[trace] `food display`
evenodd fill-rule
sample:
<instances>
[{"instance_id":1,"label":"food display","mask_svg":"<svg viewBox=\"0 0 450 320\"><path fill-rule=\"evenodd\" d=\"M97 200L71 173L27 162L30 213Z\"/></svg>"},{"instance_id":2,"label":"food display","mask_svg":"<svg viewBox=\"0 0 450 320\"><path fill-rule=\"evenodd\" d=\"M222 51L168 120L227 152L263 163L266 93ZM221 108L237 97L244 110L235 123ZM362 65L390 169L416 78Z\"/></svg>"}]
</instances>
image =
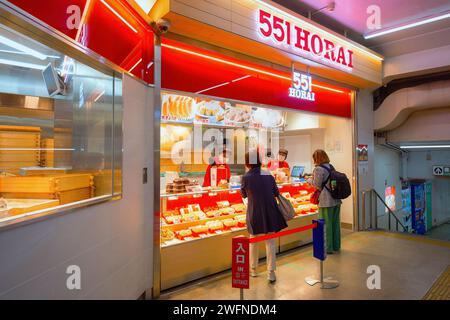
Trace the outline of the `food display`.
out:
<instances>
[{"instance_id":1,"label":"food display","mask_svg":"<svg viewBox=\"0 0 450 320\"><path fill-rule=\"evenodd\" d=\"M258 128L274 129L282 127L284 124L284 115L282 111L264 108L256 108L252 115L252 119L251 123L253 127Z\"/></svg>"},{"instance_id":2,"label":"food display","mask_svg":"<svg viewBox=\"0 0 450 320\"><path fill-rule=\"evenodd\" d=\"M230 125L238 126L248 124L251 118L252 112L252 108L249 106L243 105L239 105L239 104L234 108L230 108L225 111L224 120L225 120L225 124Z\"/></svg>"},{"instance_id":3,"label":"food display","mask_svg":"<svg viewBox=\"0 0 450 320\"><path fill-rule=\"evenodd\" d=\"M161 114L162 119L167 120L188 121L192 120L193 116L193 108L195 104L195 99L187 96L173 95L166 94L168 95L163 95L163 99L162 103Z\"/></svg>"},{"instance_id":4,"label":"food display","mask_svg":"<svg viewBox=\"0 0 450 320\"><path fill-rule=\"evenodd\" d=\"M235 191L229 189L210 193L202 193L198 195L178 195L175 197L163 196L161 208L161 241L163 246L182 243L187 241L206 238L219 234L233 232L246 229L247 219L247 207L240 194ZM296 217L299 217L317 213L318 207L309 202L310 195L314 190L306 184L288 185L279 186L280 193L290 201L295 209Z\"/></svg>"}]
</instances>

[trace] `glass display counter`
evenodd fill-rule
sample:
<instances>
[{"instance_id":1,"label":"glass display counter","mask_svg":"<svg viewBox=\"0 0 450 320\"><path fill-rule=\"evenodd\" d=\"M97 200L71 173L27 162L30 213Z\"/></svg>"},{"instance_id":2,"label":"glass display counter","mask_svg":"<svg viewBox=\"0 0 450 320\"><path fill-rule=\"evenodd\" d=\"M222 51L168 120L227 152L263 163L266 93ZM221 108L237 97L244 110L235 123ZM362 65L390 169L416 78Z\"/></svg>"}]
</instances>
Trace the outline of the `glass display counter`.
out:
<instances>
[{"instance_id":1,"label":"glass display counter","mask_svg":"<svg viewBox=\"0 0 450 320\"><path fill-rule=\"evenodd\" d=\"M226 189L206 190L202 189L195 192L161 194L161 286L163 290L231 268L231 238L240 235L248 236L246 225L246 204L240 193L240 189ZM296 212L295 218L288 222L288 229L295 228L309 224L317 217L318 207L309 202L310 196L314 190L310 185L303 183L284 183L278 185L281 194L290 200L294 207ZM285 251L311 242L312 235L310 231L294 234L277 240L277 252ZM265 254L265 250L261 247L260 254L262 258Z\"/></svg>"}]
</instances>

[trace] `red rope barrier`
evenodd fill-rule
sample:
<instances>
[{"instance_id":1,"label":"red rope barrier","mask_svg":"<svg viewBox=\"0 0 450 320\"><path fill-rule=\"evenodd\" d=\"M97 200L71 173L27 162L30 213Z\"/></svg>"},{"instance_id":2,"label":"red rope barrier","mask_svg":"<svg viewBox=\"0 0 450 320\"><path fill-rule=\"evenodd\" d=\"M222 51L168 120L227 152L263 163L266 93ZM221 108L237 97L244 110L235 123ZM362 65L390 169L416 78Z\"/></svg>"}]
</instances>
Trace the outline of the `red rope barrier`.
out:
<instances>
[{"instance_id":1,"label":"red rope barrier","mask_svg":"<svg viewBox=\"0 0 450 320\"><path fill-rule=\"evenodd\" d=\"M283 231L277 233L260 236L248 239L250 243L254 243L263 241L279 237L288 235L307 230L317 228L317 223L314 223L309 225L289 230Z\"/></svg>"}]
</instances>

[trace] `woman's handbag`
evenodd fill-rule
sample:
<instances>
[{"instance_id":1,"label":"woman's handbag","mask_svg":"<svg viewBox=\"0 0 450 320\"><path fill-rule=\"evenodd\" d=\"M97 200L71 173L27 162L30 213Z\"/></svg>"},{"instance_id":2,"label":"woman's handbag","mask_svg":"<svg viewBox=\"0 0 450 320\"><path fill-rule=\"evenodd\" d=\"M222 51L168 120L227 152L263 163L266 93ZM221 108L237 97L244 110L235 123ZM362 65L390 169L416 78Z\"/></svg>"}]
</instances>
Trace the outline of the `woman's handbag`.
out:
<instances>
[{"instance_id":1,"label":"woman's handbag","mask_svg":"<svg viewBox=\"0 0 450 320\"><path fill-rule=\"evenodd\" d=\"M279 195L277 196L278 202L278 207L285 221L288 221L293 219L295 215L295 210L290 201L281 195Z\"/></svg>"},{"instance_id":2,"label":"woman's handbag","mask_svg":"<svg viewBox=\"0 0 450 320\"><path fill-rule=\"evenodd\" d=\"M321 191L322 190L316 189L315 190L311 195L310 199L310 203L315 204L315 205L319 204L319 199Z\"/></svg>"}]
</instances>

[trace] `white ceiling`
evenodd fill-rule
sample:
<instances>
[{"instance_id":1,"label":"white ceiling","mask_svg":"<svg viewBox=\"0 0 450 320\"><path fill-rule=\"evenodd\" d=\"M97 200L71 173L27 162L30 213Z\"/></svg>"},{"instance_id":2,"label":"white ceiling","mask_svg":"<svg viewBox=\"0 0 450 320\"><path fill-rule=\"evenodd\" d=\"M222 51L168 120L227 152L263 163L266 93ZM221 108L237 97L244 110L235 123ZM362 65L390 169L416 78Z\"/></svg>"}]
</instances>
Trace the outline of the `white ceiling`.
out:
<instances>
[{"instance_id":1,"label":"white ceiling","mask_svg":"<svg viewBox=\"0 0 450 320\"><path fill-rule=\"evenodd\" d=\"M313 16L313 20L339 33L347 31L348 37L388 57L432 48L450 44L450 19L440 21L368 40L364 40L363 35L370 32L367 26L367 20L369 16L366 9L371 5L376 5L380 7L381 13L381 30L402 25L446 12L450 12L450 0L335 0L335 10L331 12L325 10ZM308 11L314 11L327 5L332 0L274 0L277 2L307 17Z\"/></svg>"}]
</instances>

